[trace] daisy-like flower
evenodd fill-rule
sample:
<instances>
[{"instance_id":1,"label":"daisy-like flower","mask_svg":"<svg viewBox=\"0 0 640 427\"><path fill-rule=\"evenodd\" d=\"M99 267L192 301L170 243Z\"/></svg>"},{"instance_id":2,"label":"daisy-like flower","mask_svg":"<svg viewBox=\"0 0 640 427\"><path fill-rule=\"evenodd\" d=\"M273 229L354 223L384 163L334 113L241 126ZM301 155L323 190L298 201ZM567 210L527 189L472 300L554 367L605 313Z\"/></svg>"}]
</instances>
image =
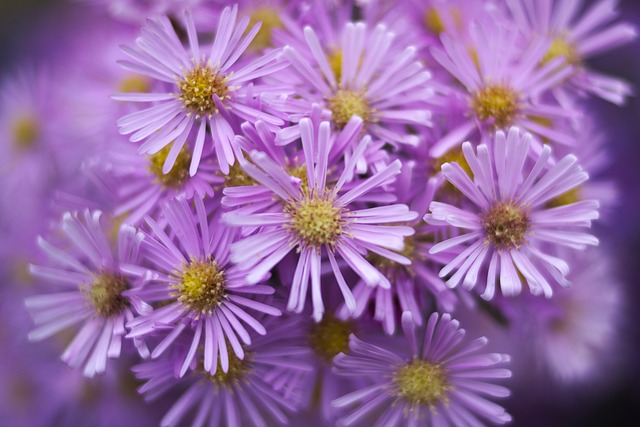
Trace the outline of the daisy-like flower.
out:
<instances>
[{"instance_id":1,"label":"daisy-like flower","mask_svg":"<svg viewBox=\"0 0 640 427\"><path fill-rule=\"evenodd\" d=\"M521 291L523 278L533 293L551 297L553 292L547 276L564 286L569 285L565 277L569 271L568 263L550 253L553 247L566 246L583 251L588 245L598 245L598 239L582 230L591 226L591 221L598 218L598 201L586 200L553 208L547 207L547 202L586 181L588 176L577 163L576 156L568 155L554 164L550 163L551 149L545 145L537 161L531 166L526 165L532 138L530 134L521 133L518 128L512 127L507 135L501 131L497 132L492 152L483 144L477 147L477 154L468 141L463 144L463 152L472 174L468 174L456 163L442 164L442 172L449 182L464 194L475 207L475 211L466 210L444 203L432 202L425 220L434 224L445 224L469 231L434 245L429 252L435 253L464 244L464 250L440 271L441 278L452 275L446 282L448 286L454 287L461 283L466 288L473 288L482 274L481 268L487 265L485 290L481 297L489 300L494 296L497 277L504 296L513 296Z\"/></svg>"},{"instance_id":2,"label":"daisy-like flower","mask_svg":"<svg viewBox=\"0 0 640 427\"><path fill-rule=\"evenodd\" d=\"M617 105L622 105L632 92L631 86L619 79L603 75L588 69L585 64L588 59L601 53L630 42L638 36L634 26L627 23L615 23L611 21L619 15L616 9L618 1L602 0L595 2L587 9L581 7L581 2L572 0L557 0L538 2L532 7L524 0L506 2L518 27L528 39L541 35L551 38L552 42L541 62L544 63L561 56L566 64L575 66L569 80L573 87L573 91L564 91L563 96L568 96L570 92L592 93Z\"/></svg>"},{"instance_id":3,"label":"daisy-like flower","mask_svg":"<svg viewBox=\"0 0 640 427\"><path fill-rule=\"evenodd\" d=\"M131 134L130 140L136 142L145 141L140 147L140 153L154 154L170 144L171 148L163 166L163 172L168 174L194 128L196 135L189 170L190 175L195 175L202 155L208 128L221 169L227 173L235 158L233 143L235 121L240 120L253 122L261 120L273 126L283 125L282 120L253 107L252 91L261 92L256 88L251 87L254 80L278 71L287 66L286 61L277 61L278 51L274 51L243 66L238 61L261 26L256 24L243 38L250 17L245 17L236 24L237 6L225 8L220 16L216 34L208 56L202 53L193 19L190 10L185 11L185 21L189 44L188 49L183 46L167 18L151 19L134 46L122 48L133 60L120 61L124 67L167 84L167 93L128 93L115 96L117 100L137 102L153 102L157 104L147 109L127 115L118 121L121 134Z\"/></svg>"},{"instance_id":4,"label":"daisy-like flower","mask_svg":"<svg viewBox=\"0 0 640 427\"><path fill-rule=\"evenodd\" d=\"M128 223L136 225L142 222L146 215L156 216L160 211L160 207L168 200L182 196L187 199L213 197L214 191L212 186L219 183L223 180L217 165L211 156L206 156L201 161L198 174L190 177L189 170L192 154L188 145L183 146L170 170L165 173L162 168L171 149L168 145L153 155L141 156L134 145L127 141L113 142L106 154L89 162L90 167L95 169L95 173L106 175L102 180L106 188L114 197L116 205L113 210L114 216L121 218Z\"/></svg>"},{"instance_id":5,"label":"daisy-like flower","mask_svg":"<svg viewBox=\"0 0 640 427\"><path fill-rule=\"evenodd\" d=\"M469 43L455 39L447 34L441 36L443 49L432 48L432 55L462 86L451 84L445 91L446 96L453 99L462 99L466 104L465 120L457 125L432 146L430 153L436 159L452 148L458 146L477 130L486 141L490 139L496 130L517 126L532 133L535 137L539 148L542 137L564 145L574 145L573 135L554 124L575 117L577 113L544 101L542 96L573 73L572 66L563 66L563 58L556 58L539 67L550 45L551 41L541 38L534 40L524 49L517 43L518 35L515 28L488 18L473 25Z\"/></svg>"},{"instance_id":6,"label":"daisy-like flower","mask_svg":"<svg viewBox=\"0 0 640 427\"><path fill-rule=\"evenodd\" d=\"M127 291L134 288L134 278L124 272L125 265L139 262L139 249L144 236L129 225L122 225L119 230L117 252L112 248L101 220L101 212L85 210L79 213L65 213L62 224L62 231L67 249L63 250L40 238L37 243L53 262L51 266L31 266L31 272L37 277L62 286L60 292L29 297L24 301L38 327L28 334L30 340L38 341L49 337L79 323L83 323L82 327L60 357L71 367L76 368L84 364L84 375L90 377L105 371L107 358L118 358L121 353L126 322L134 319L134 313L148 313L152 308L136 297L127 295ZM141 355L147 355L146 346L135 340Z\"/></svg>"},{"instance_id":7,"label":"daisy-like flower","mask_svg":"<svg viewBox=\"0 0 640 427\"><path fill-rule=\"evenodd\" d=\"M321 288L321 257L326 254L349 309L356 308L353 296L342 274L338 259L342 260L370 286L390 287L390 282L362 256L370 251L403 264L411 262L406 258L388 249L400 251L404 248L404 237L414 233L411 227L387 224L410 221L418 216L405 205L401 204L359 209L356 204L366 193L392 182L401 169L401 161L395 161L366 180L351 185L349 191L339 194L347 182L352 180L355 166L370 140L368 135L362 138L357 148L335 183L329 186L327 181L329 141L331 131L329 122L322 122L316 135L310 119L305 118L300 121L306 172L302 179L290 175L264 153L254 151L243 168L255 181L268 188L280 203L279 210L265 213L234 211L223 215L223 222L240 227L262 227L259 232L234 244L232 248L232 259L250 271L247 280L250 284L258 282L289 253L295 250L298 256L287 308L300 313L304 308L310 279L313 304L313 316L319 322L324 312ZM238 186L232 195L240 203L250 203L253 188L249 187L243 194Z\"/></svg>"},{"instance_id":8,"label":"daisy-like flower","mask_svg":"<svg viewBox=\"0 0 640 427\"><path fill-rule=\"evenodd\" d=\"M145 400L154 400L174 388L187 389L160 421L160 426L172 426L183 425L190 421L192 425L224 425L229 427L252 426L285 425L288 421L288 415L300 409L302 404L300 397L304 391L305 379L312 369L305 361L310 351L291 339L298 328L298 319L291 318L264 323L268 328L268 335L256 337L252 344L245 346L245 357L241 358L230 352L229 370L217 369L214 374L203 369L202 350L197 351L198 360L190 374L180 379L176 378L172 358L177 353L188 350L175 345L174 351L159 360L147 362L132 368L138 379L147 381L138 390L145 395Z\"/></svg>"},{"instance_id":9,"label":"daisy-like flower","mask_svg":"<svg viewBox=\"0 0 640 427\"><path fill-rule=\"evenodd\" d=\"M624 292L617 280L609 258L598 248L594 248L578 255L564 251L563 258L570 262L573 268L569 276L574 286L568 289L561 289L551 300L532 296L505 306L505 310L513 322L513 332L525 337L520 348L522 360L534 359L537 365L545 367L556 378L566 382L577 382L602 379L613 373L609 370L603 368L603 364L613 367L622 352L620 328L625 311ZM602 287L606 286L607 292L602 292Z\"/></svg>"},{"instance_id":10,"label":"daisy-like flower","mask_svg":"<svg viewBox=\"0 0 640 427\"><path fill-rule=\"evenodd\" d=\"M510 395L508 388L492 383L495 379L510 378L511 371L497 366L510 361L509 355L494 353L477 353L488 341L483 337L465 343L465 330L448 314L432 313L427 324L424 341L420 347L416 333L415 324L410 313L406 311L402 317L402 327L409 346L409 352L392 345L390 350L365 342L352 335L349 344L351 355L339 354L335 359L335 371L341 376L366 376L372 384L333 400L333 405L339 408L357 406L351 413L338 421L340 426L364 425L383 426L459 426L491 424L506 424L512 417L500 406L486 398L504 398Z\"/></svg>"},{"instance_id":11,"label":"daisy-like flower","mask_svg":"<svg viewBox=\"0 0 640 427\"><path fill-rule=\"evenodd\" d=\"M138 295L149 302L161 302L162 306L147 315L137 318L126 325L132 329L128 337L162 336L162 341L152 350L151 357L156 358L163 354L180 335L188 337L190 348L177 363L176 371L182 377L192 364L198 348L204 346L203 370L214 375L219 364L225 373L231 369L230 361L235 357L241 360L244 356L243 344L252 343L244 323L261 335L266 333L264 328L246 309L275 316L282 314L277 308L246 297L273 293L273 288L263 285L248 285L245 280L246 272L230 263L230 246L238 236L237 230L226 227L219 223L217 215L209 222L203 200L197 197L193 199L195 213L184 198L167 201L163 207L162 212L168 224L168 233L154 220L148 216L146 222L151 231L145 238L142 249L143 256L152 265L151 269L135 266L130 267L131 272L148 278L150 282L140 290Z\"/></svg>"},{"instance_id":12,"label":"daisy-like flower","mask_svg":"<svg viewBox=\"0 0 640 427\"><path fill-rule=\"evenodd\" d=\"M417 143L415 136L406 134L404 125L423 127L430 124L430 112L425 101L432 95L427 83L432 75L416 59L416 50L412 46L400 51L393 44L393 35L382 23L371 30L365 23L348 22L344 27L339 47L325 45L310 26L303 28L306 44L300 43L298 48L288 46L283 49L283 57L293 65L284 76L290 76L293 81L297 81L295 95L284 102L282 109L290 114L290 119L296 121L300 117L308 116L313 104L319 104L331 112L331 120L335 128L343 128L355 114L365 122L366 130L375 138L394 143Z\"/></svg>"}]
</instances>

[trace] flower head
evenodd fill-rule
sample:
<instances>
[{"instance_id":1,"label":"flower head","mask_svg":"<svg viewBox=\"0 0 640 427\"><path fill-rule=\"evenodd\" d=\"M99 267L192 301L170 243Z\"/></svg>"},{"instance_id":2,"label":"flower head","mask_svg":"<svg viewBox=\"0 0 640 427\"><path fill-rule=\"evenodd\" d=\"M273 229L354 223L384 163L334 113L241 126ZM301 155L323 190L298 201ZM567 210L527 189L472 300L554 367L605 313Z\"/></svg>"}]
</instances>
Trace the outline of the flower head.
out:
<instances>
[{"instance_id":1,"label":"flower head","mask_svg":"<svg viewBox=\"0 0 640 427\"><path fill-rule=\"evenodd\" d=\"M232 259L251 271L247 278L249 283L254 283L262 278L289 253L295 250L298 259L287 308L300 313L304 308L309 281L313 300L313 316L319 322L324 311L321 289L321 256L326 255L348 306L354 307L353 296L346 283L337 260L341 258L370 286L390 287L388 280L365 259L362 254L371 251L403 263L409 263L406 258L387 249L403 250L405 236L413 234L413 229L405 226L389 226L383 225L413 220L418 214L399 204L361 209L356 207L359 198L378 187L390 183L400 171L401 164L398 160L362 182L351 183L348 191L340 194L348 180L352 179L355 166L370 139L365 135L334 185L327 182L330 132L330 125L327 121L320 125L319 132L315 135L311 120L304 118L300 123L306 170L306 181L290 175L262 152L251 152L251 161L243 164L244 170L254 179L267 188L280 203L278 211L262 212L236 210L222 216L225 222L232 225L261 227L259 232L240 241L232 246ZM250 204L253 188L243 194L237 191L232 194L235 198Z\"/></svg>"},{"instance_id":2,"label":"flower head","mask_svg":"<svg viewBox=\"0 0 640 427\"><path fill-rule=\"evenodd\" d=\"M163 165L163 173L169 173L193 128L196 133L188 174L195 175L202 156L207 129L209 130L215 153L223 172L227 173L235 158L233 142L234 128L238 119L254 122L260 119L272 125L282 125L283 121L267 113L254 108L251 91L247 92L248 85L255 79L275 72L286 66L285 62L276 62L277 51L272 52L242 67L238 60L260 28L258 23L242 38L250 17L244 17L236 24L237 6L225 8L220 16L217 31L209 55L201 54L196 28L190 11L185 11L185 21L189 44L188 50L183 46L168 19L151 19L134 47L122 47L133 60L121 61L122 66L166 83L168 90L164 93L132 93L117 95L115 99L126 101L159 103L147 109L127 115L117 122L122 134L132 134L130 138L133 142L145 141L140 148L140 153L153 154L172 143L171 149Z\"/></svg>"},{"instance_id":3,"label":"flower head","mask_svg":"<svg viewBox=\"0 0 640 427\"><path fill-rule=\"evenodd\" d=\"M492 151L485 144L478 146L476 154L468 141L461 147L472 174L468 174L456 163L444 163L442 173L475 206L465 209L438 202L432 202L425 220L434 224L446 224L469 231L437 244L430 249L432 254L464 244L464 250L440 271L440 277L448 277L447 284L453 288L461 283L468 288L474 288L487 263L486 286L482 296L487 299L493 298L497 277L504 295L514 295L520 292L524 278L532 293L550 297L553 292L549 281L567 285L565 277L570 269L566 262L550 253L550 248L561 246L582 249L598 243L598 239L581 230L591 225L591 221L598 218L598 201L587 200L551 208L547 203L587 180L588 176L577 163L576 156L567 155L556 163L550 162L551 150L546 144L535 163L528 166L527 159L530 154L531 135L522 133L513 126L507 135L497 131Z\"/></svg>"},{"instance_id":4,"label":"flower head","mask_svg":"<svg viewBox=\"0 0 640 427\"><path fill-rule=\"evenodd\" d=\"M276 316L281 315L279 310L267 304L246 297L273 293L273 289L264 285L247 284L244 280L246 273L230 263L230 246L238 237L238 232L219 223L218 216L209 222L204 202L197 197L193 200L195 211L185 199L174 199L165 203L162 210L168 224L169 234L152 218L146 218L150 230L143 244L143 256L151 265L151 269L136 267L134 271L151 280L140 292L140 296L148 301L162 304L151 313L131 321L128 325L131 329L130 337L147 337L161 336L162 340L151 353L152 358L160 357L182 334L189 340L190 351L183 355L176 368L180 376L184 376L194 362L197 348L204 344L203 370L214 376L219 365L225 374L232 368L231 363L234 357L240 360L244 357L243 345L250 344L251 340L243 322L261 335L266 333L264 327L244 309Z\"/></svg>"},{"instance_id":5,"label":"flower head","mask_svg":"<svg viewBox=\"0 0 640 427\"><path fill-rule=\"evenodd\" d=\"M494 366L510 361L509 355L493 353L477 354L488 341L484 337L465 343L465 330L459 328L459 323L448 314L432 313L427 324L423 346L417 341L414 321L410 313L406 311L401 318L405 337L409 343L409 352L400 351L396 345L392 350L365 342L352 335L349 344L352 353L336 355L334 370L341 376L365 376L371 384L334 400L333 405L339 408L357 405L357 409L339 420L339 425L364 425L368 417L378 414L378 425L416 425L439 426L480 425L484 420L494 424L503 424L511 420L510 415L500 406L485 397L501 398L509 396L509 390L489 381L511 377L510 370Z\"/></svg>"},{"instance_id":6,"label":"flower head","mask_svg":"<svg viewBox=\"0 0 640 427\"><path fill-rule=\"evenodd\" d=\"M40 238L38 244L51 260L53 266L32 266L31 271L35 276L61 285L64 291L30 297L24 302L31 312L37 327L28 335L31 340L45 339L69 327L82 322L82 328L64 351L61 359L74 368L84 364L84 375L91 376L105 371L107 358L120 357L126 322L134 319L134 312L145 313L150 312L150 307L135 296L128 295L128 291L134 288L135 278L124 272L124 265L139 262L139 250L143 235L130 226L121 225L118 235L118 249L114 253L101 220L101 212L85 210L79 213L65 213L62 228L68 249L63 250ZM146 354L146 346L135 340L142 355Z\"/></svg>"}]
</instances>

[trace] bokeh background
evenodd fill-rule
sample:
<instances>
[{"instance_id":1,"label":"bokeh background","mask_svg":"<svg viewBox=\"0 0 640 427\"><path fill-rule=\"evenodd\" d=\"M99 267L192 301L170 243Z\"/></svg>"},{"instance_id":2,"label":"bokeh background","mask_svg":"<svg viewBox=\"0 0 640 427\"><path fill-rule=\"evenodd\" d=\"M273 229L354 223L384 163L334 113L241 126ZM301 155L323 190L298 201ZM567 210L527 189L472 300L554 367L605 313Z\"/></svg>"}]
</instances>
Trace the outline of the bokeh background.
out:
<instances>
[{"instance_id":1,"label":"bokeh background","mask_svg":"<svg viewBox=\"0 0 640 427\"><path fill-rule=\"evenodd\" d=\"M634 84L636 93L623 108L596 99L591 102L595 127L605 134L612 159L608 174L619 186L621 203L608 224L600 224L596 233L612 256L617 276L611 280L620 280L626 288L626 320L622 326L626 354L621 356L620 372L610 372L617 379L610 383L576 388L550 384L547 391L531 390L530 394L522 390L505 403L515 418L514 426L640 426L640 58L640 41L636 41L590 61L592 67L607 74L619 76ZM58 56L74 43L74 38L97 32L94 22L102 22L105 18L78 1L41 0L0 0L0 79L23 64L41 64ZM14 325L3 317L5 323L0 329L0 352L11 352L13 359L1 358L4 366L0 367L0 398L20 402L16 394L33 392L40 384L34 383L18 387L11 375L23 369L37 369L43 371L42 387L52 387L45 377L53 374L49 369L67 369L62 366L28 366L32 353L49 351L46 344L26 344L26 337L7 337L13 330L17 334L27 332L31 325L23 325L24 319L17 319ZM117 388L128 407L139 407L132 417L121 420L122 425L156 425L159 413L157 407L147 406L134 394L134 384L119 384ZM640 25L640 0L621 0L620 5L621 19ZM100 382L110 382L108 377L91 386L72 384L65 385L83 391L83 399L100 393ZM68 425L65 420L77 419L54 411L55 417L50 420L50 425ZM68 411L82 411L83 400L76 402L56 402ZM0 306L5 311L13 305L21 305L23 301L13 301L5 299ZM0 416L0 426L14 426L9 419ZM39 390L55 399L56 389ZM29 408L36 420L42 408ZM62 365L54 356L51 365ZM6 400L1 407L6 408Z\"/></svg>"}]
</instances>

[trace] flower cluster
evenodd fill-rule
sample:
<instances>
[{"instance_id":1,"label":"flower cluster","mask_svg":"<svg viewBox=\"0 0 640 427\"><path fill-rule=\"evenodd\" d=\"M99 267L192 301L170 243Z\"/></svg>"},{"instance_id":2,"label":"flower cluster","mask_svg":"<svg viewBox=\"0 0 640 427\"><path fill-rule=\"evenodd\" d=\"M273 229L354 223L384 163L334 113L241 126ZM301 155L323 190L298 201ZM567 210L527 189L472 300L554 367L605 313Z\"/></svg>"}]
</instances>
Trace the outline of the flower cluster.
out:
<instances>
[{"instance_id":1,"label":"flower cluster","mask_svg":"<svg viewBox=\"0 0 640 427\"><path fill-rule=\"evenodd\" d=\"M548 374L525 380L574 383L593 377L605 348L616 344L622 288L614 284L592 222L606 217L617 201L610 182L602 179L604 145L585 130L594 116L585 103L595 96L621 106L632 93L631 84L591 69L588 58L635 39L635 28L617 21L614 1L601 0L586 9L574 0L454 1L239 1L231 6L203 0L154 2L123 0L79 6L82 11L105 10L94 24L102 35L74 45L66 55L82 71L27 69L5 78L0 90L0 199L2 274L14 282L28 281L31 286L0 291L9 298L22 296L36 326L27 335L32 342L58 337L46 357L64 343L61 360L87 377L112 375L137 383L137 391L147 402L160 402L161 426L187 425L268 426L277 425L406 426L500 425L511 422L507 397L518 399L518 374L537 368ZM521 343L535 346L525 358Z\"/></svg>"}]
</instances>

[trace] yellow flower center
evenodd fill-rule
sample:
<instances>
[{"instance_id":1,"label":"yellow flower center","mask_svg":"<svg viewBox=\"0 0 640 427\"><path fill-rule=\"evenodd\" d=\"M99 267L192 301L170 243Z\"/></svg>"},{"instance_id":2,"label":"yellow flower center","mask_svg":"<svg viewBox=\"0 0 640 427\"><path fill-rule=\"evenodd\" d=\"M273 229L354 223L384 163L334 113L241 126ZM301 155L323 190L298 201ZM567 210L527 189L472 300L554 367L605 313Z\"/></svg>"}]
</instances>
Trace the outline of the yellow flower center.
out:
<instances>
[{"instance_id":1,"label":"yellow flower center","mask_svg":"<svg viewBox=\"0 0 640 427\"><path fill-rule=\"evenodd\" d=\"M328 62L337 82L340 82L342 69L342 51L337 48L333 48L327 56Z\"/></svg>"},{"instance_id":2,"label":"yellow flower center","mask_svg":"<svg viewBox=\"0 0 640 427\"><path fill-rule=\"evenodd\" d=\"M229 388L233 385L241 381L251 370L250 366L251 362L251 354L246 352L243 359L239 358L228 344L227 349L229 364L228 371L225 373L222 368L220 358L218 358L216 373L213 375L203 369L199 370L202 375L219 387L225 387ZM203 362L199 364L202 366Z\"/></svg>"},{"instance_id":3,"label":"yellow flower center","mask_svg":"<svg viewBox=\"0 0 640 427\"><path fill-rule=\"evenodd\" d=\"M27 114L20 116L12 123L13 138L15 146L19 149L28 149L35 146L40 136L40 127L36 118L30 115Z\"/></svg>"},{"instance_id":4,"label":"yellow flower center","mask_svg":"<svg viewBox=\"0 0 640 427\"><path fill-rule=\"evenodd\" d=\"M344 89L340 89L328 101L328 107L332 113L332 122L341 130L349 121L354 114L362 118L364 122L368 122L371 118L371 110L368 102L362 93Z\"/></svg>"},{"instance_id":5,"label":"yellow flower center","mask_svg":"<svg viewBox=\"0 0 640 427\"><path fill-rule=\"evenodd\" d=\"M225 282L224 270L220 269L216 261L208 257L201 260L193 260L184 268L179 277L179 281L174 287L176 287L178 300L200 315L211 314L215 308L219 306L225 296L226 287Z\"/></svg>"},{"instance_id":6,"label":"yellow flower center","mask_svg":"<svg viewBox=\"0 0 640 427\"><path fill-rule=\"evenodd\" d=\"M574 187L574 188L548 201L545 205L546 208L553 208L567 205L579 202L581 200L580 191L580 187Z\"/></svg>"},{"instance_id":7,"label":"yellow flower center","mask_svg":"<svg viewBox=\"0 0 640 427\"><path fill-rule=\"evenodd\" d=\"M475 93L471 101L471 106L478 118L483 121L492 120L496 128L505 128L510 126L519 112L519 101L517 93L512 89L506 86L498 84L499 85L489 85L484 87Z\"/></svg>"},{"instance_id":8,"label":"yellow flower center","mask_svg":"<svg viewBox=\"0 0 640 427\"><path fill-rule=\"evenodd\" d=\"M155 181L167 188L180 188L189 177L189 168L192 156L186 145L182 147L171 170L166 174L163 173L163 167L167 157L171 149L171 144L166 146L162 149L149 157L149 172L155 176Z\"/></svg>"},{"instance_id":9,"label":"yellow flower center","mask_svg":"<svg viewBox=\"0 0 640 427\"><path fill-rule=\"evenodd\" d=\"M224 187L252 186L258 183L246 173L237 161L229 169L229 173L226 175L224 175Z\"/></svg>"},{"instance_id":10,"label":"yellow flower center","mask_svg":"<svg viewBox=\"0 0 640 427\"><path fill-rule=\"evenodd\" d=\"M249 16L250 16L250 21L246 31L251 29L256 23L261 22L262 24L260 29L250 44L249 49L256 51L261 51L268 47L273 46L272 41L272 30L283 28L284 25L280 17L280 12L274 8L264 5L252 10Z\"/></svg>"},{"instance_id":11,"label":"yellow flower center","mask_svg":"<svg viewBox=\"0 0 640 427\"><path fill-rule=\"evenodd\" d=\"M525 242L530 223L527 211L523 207L512 202L498 202L483 216L482 223L487 241L499 249L504 249L509 250L514 248L518 248Z\"/></svg>"},{"instance_id":12,"label":"yellow flower center","mask_svg":"<svg viewBox=\"0 0 640 427\"><path fill-rule=\"evenodd\" d=\"M400 368L395 374L393 380L396 387L396 395L413 405L425 405L432 406L441 401L446 402L448 401L447 393L452 387L447 383L446 372L444 368L438 364L434 364L425 360L416 359Z\"/></svg>"},{"instance_id":13,"label":"yellow flower center","mask_svg":"<svg viewBox=\"0 0 640 427\"><path fill-rule=\"evenodd\" d=\"M336 243L336 239L343 234L343 226L344 222L342 209L335 206L333 197L325 198L313 195L311 196L306 196L301 200L291 204L286 207L291 217L290 226L293 233L300 238L305 246L318 248L323 245L328 245L332 246Z\"/></svg>"},{"instance_id":14,"label":"yellow flower center","mask_svg":"<svg viewBox=\"0 0 640 427\"><path fill-rule=\"evenodd\" d=\"M473 179L473 173L462 151L461 147L457 147L451 149L441 156L432 160L432 167L434 172L440 172L443 164L448 163L457 163L470 178ZM447 179L437 193L452 196L457 196L461 195L460 191L452 184Z\"/></svg>"},{"instance_id":15,"label":"yellow flower center","mask_svg":"<svg viewBox=\"0 0 640 427\"><path fill-rule=\"evenodd\" d=\"M186 73L182 79L177 82L180 93L178 97L183 103L184 107L190 112L196 114L197 118L205 115L210 116L218 113L218 109L214 103L212 96L215 94L222 100L228 97L229 89L227 82L228 78L224 75L218 74L211 64L207 63L200 62L194 63L194 67Z\"/></svg>"},{"instance_id":16,"label":"yellow flower center","mask_svg":"<svg viewBox=\"0 0 640 427\"><path fill-rule=\"evenodd\" d=\"M366 257L369 262L375 267L386 274L393 270L397 271L400 270L410 270L411 266L399 264L396 262L373 252L370 252ZM398 253L413 261L416 257L417 253L416 251L417 247L416 235L412 236L406 236L404 239L404 249Z\"/></svg>"},{"instance_id":17,"label":"yellow flower center","mask_svg":"<svg viewBox=\"0 0 640 427\"><path fill-rule=\"evenodd\" d=\"M430 31L435 34L439 34L445 31L445 26L443 21L438 11L435 7L429 7L426 11L424 17L424 23L426 27Z\"/></svg>"},{"instance_id":18,"label":"yellow flower center","mask_svg":"<svg viewBox=\"0 0 640 427\"><path fill-rule=\"evenodd\" d=\"M325 315L321 322L314 324L309 334L309 341L310 345L317 355L330 362L338 353L348 353L349 336L354 330L352 322L340 320L330 315Z\"/></svg>"},{"instance_id":19,"label":"yellow flower center","mask_svg":"<svg viewBox=\"0 0 640 427\"><path fill-rule=\"evenodd\" d=\"M151 85L149 79L141 75L133 74L126 77L119 82L118 88L120 92L129 93L148 93L151 89Z\"/></svg>"},{"instance_id":20,"label":"yellow flower center","mask_svg":"<svg viewBox=\"0 0 640 427\"><path fill-rule=\"evenodd\" d=\"M543 65L558 57L563 57L565 60L565 64L576 65L581 62L580 57L575 46L563 38L561 37L557 37L552 40L551 44L543 59L542 57L541 64Z\"/></svg>"},{"instance_id":21,"label":"yellow flower center","mask_svg":"<svg viewBox=\"0 0 640 427\"><path fill-rule=\"evenodd\" d=\"M114 316L120 314L129 304L126 298L121 294L129 288L127 280L120 275L104 271L96 276L90 285L82 285L81 288L85 293L88 300L93 306L97 314L105 318Z\"/></svg>"}]
</instances>

